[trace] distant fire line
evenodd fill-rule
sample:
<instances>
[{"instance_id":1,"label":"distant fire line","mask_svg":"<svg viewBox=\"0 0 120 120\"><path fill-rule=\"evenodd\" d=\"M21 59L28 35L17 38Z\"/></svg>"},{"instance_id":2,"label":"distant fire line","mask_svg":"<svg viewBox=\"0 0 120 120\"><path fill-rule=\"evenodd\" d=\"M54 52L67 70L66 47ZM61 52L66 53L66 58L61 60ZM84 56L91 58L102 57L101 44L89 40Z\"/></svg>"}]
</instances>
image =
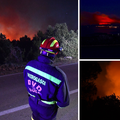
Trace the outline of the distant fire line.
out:
<instances>
[{"instance_id":1,"label":"distant fire line","mask_svg":"<svg viewBox=\"0 0 120 120\"><path fill-rule=\"evenodd\" d=\"M97 26L95 27L105 27L112 28L116 28L114 29L118 28L118 26L114 26L112 25L108 26L102 25Z\"/></svg>"}]
</instances>

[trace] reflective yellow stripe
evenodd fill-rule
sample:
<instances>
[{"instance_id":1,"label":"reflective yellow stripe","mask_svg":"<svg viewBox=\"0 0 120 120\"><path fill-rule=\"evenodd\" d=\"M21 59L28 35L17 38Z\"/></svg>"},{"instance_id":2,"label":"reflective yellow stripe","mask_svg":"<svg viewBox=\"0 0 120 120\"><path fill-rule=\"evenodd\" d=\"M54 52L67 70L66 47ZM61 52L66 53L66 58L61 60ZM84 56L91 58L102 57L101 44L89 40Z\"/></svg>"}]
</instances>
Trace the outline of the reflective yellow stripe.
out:
<instances>
[{"instance_id":1,"label":"reflective yellow stripe","mask_svg":"<svg viewBox=\"0 0 120 120\"><path fill-rule=\"evenodd\" d=\"M56 42L57 42L59 41L55 40L51 43L50 47L53 47L54 46Z\"/></svg>"},{"instance_id":2,"label":"reflective yellow stripe","mask_svg":"<svg viewBox=\"0 0 120 120\"><path fill-rule=\"evenodd\" d=\"M48 105L54 104L57 102L55 101L46 101L42 100L40 101L46 104L50 104ZM36 97L28 92L29 95L35 98ZM40 100L39 98L38 100Z\"/></svg>"},{"instance_id":3,"label":"reflective yellow stripe","mask_svg":"<svg viewBox=\"0 0 120 120\"><path fill-rule=\"evenodd\" d=\"M33 97L35 97L35 96L31 94L28 92L29 95Z\"/></svg>"},{"instance_id":4,"label":"reflective yellow stripe","mask_svg":"<svg viewBox=\"0 0 120 120\"><path fill-rule=\"evenodd\" d=\"M52 54L54 54L56 53L46 50L45 51Z\"/></svg>"},{"instance_id":5,"label":"reflective yellow stripe","mask_svg":"<svg viewBox=\"0 0 120 120\"><path fill-rule=\"evenodd\" d=\"M27 66L24 68L32 72L45 78L58 85L61 83L61 80L60 80L53 76L40 70L30 66Z\"/></svg>"},{"instance_id":6,"label":"reflective yellow stripe","mask_svg":"<svg viewBox=\"0 0 120 120\"><path fill-rule=\"evenodd\" d=\"M31 120L34 120L32 116L31 115Z\"/></svg>"},{"instance_id":7,"label":"reflective yellow stripe","mask_svg":"<svg viewBox=\"0 0 120 120\"><path fill-rule=\"evenodd\" d=\"M41 100L41 102L51 105L51 104L55 104L57 102L55 101L47 101Z\"/></svg>"},{"instance_id":8,"label":"reflective yellow stripe","mask_svg":"<svg viewBox=\"0 0 120 120\"><path fill-rule=\"evenodd\" d=\"M42 46L46 40L46 39L42 42Z\"/></svg>"}]
</instances>

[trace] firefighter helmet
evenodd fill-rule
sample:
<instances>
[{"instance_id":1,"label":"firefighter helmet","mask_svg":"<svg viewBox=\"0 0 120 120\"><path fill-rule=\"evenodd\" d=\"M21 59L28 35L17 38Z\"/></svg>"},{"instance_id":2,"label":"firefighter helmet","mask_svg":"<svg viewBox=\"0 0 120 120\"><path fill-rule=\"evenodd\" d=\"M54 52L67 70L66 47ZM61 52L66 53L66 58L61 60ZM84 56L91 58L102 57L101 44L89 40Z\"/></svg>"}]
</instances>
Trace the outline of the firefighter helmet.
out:
<instances>
[{"instance_id":1,"label":"firefighter helmet","mask_svg":"<svg viewBox=\"0 0 120 120\"><path fill-rule=\"evenodd\" d=\"M60 51L63 49L59 47L59 44L57 40L53 37L52 37L44 40L43 41L40 46L40 54L42 54L49 57L55 57L55 54L56 56L59 52Z\"/></svg>"}]
</instances>

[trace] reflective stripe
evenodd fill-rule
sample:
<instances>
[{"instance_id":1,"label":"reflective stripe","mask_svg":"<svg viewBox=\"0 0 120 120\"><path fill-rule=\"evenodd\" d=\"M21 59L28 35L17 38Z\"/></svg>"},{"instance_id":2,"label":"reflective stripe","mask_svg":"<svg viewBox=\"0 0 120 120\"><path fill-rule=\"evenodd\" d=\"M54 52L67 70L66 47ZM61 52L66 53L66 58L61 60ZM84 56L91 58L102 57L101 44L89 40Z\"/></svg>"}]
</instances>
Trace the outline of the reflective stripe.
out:
<instances>
[{"instance_id":1,"label":"reflective stripe","mask_svg":"<svg viewBox=\"0 0 120 120\"><path fill-rule=\"evenodd\" d=\"M46 40L46 39L42 42L42 46Z\"/></svg>"},{"instance_id":2,"label":"reflective stripe","mask_svg":"<svg viewBox=\"0 0 120 120\"><path fill-rule=\"evenodd\" d=\"M55 40L51 43L50 47L53 47L56 42L57 42L59 41Z\"/></svg>"},{"instance_id":3,"label":"reflective stripe","mask_svg":"<svg viewBox=\"0 0 120 120\"><path fill-rule=\"evenodd\" d=\"M56 103L56 101L47 101L41 100L42 103L43 101L43 103L51 105ZM35 98L36 97L28 92L29 95ZM39 98L38 100L40 100Z\"/></svg>"},{"instance_id":4,"label":"reflective stripe","mask_svg":"<svg viewBox=\"0 0 120 120\"><path fill-rule=\"evenodd\" d=\"M55 104L57 102L55 101L47 101L41 100L41 102L51 105L51 104Z\"/></svg>"},{"instance_id":5,"label":"reflective stripe","mask_svg":"<svg viewBox=\"0 0 120 120\"><path fill-rule=\"evenodd\" d=\"M31 120L34 120L32 116L31 115Z\"/></svg>"},{"instance_id":6,"label":"reflective stripe","mask_svg":"<svg viewBox=\"0 0 120 120\"><path fill-rule=\"evenodd\" d=\"M24 68L34 73L36 73L36 74L41 76L57 84L58 86L61 82L62 81L58 79L53 76L50 75L46 73L35 68L30 66L27 66Z\"/></svg>"},{"instance_id":7,"label":"reflective stripe","mask_svg":"<svg viewBox=\"0 0 120 120\"><path fill-rule=\"evenodd\" d=\"M53 54L55 54L55 52L50 52L52 51L44 50L47 52Z\"/></svg>"},{"instance_id":8,"label":"reflective stripe","mask_svg":"<svg viewBox=\"0 0 120 120\"><path fill-rule=\"evenodd\" d=\"M35 96L31 94L28 92L29 95L33 97L35 97Z\"/></svg>"}]
</instances>

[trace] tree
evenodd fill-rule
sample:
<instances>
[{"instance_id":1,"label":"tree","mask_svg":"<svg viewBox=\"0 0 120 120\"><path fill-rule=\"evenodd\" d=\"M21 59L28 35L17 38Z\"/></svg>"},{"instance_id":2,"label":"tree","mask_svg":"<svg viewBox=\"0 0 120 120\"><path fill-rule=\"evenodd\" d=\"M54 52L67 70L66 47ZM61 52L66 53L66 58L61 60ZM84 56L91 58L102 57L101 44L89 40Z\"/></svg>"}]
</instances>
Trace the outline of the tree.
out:
<instances>
[{"instance_id":1,"label":"tree","mask_svg":"<svg viewBox=\"0 0 120 120\"><path fill-rule=\"evenodd\" d=\"M120 100L114 95L116 94L111 94L113 95L103 97L101 98L98 97L97 99L93 101L93 105L89 107L88 104L88 102L84 102L82 105L81 118L83 120L88 120L86 119L93 120L115 120L119 118L120 109L119 105L120 107Z\"/></svg>"},{"instance_id":2,"label":"tree","mask_svg":"<svg viewBox=\"0 0 120 120\"><path fill-rule=\"evenodd\" d=\"M6 40L6 36L1 33L0 36L0 40Z\"/></svg>"},{"instance_id":3,"label":"tree","mask_svg":"<svg viewBox=\"0 0 120 120\"><path fill-rule=\"evenodd\" d=\"M77 57L78 56L77 52L78 54L78 36L77 32L72 31L74 30L69 31L66 23L64 23L58 24L58 23L53 27L49 25L45 34L45 36L50 37L55 37L58 41L60 44L60 45L63 49L62 53L61 54L62 57L69 56L73 57Z\"/></svg>"},{"instance_id":4,"label":"tree","mask_svg":"<svg viewBox=\"0 0 120 120\"><path fill-rule=\"evenodd\" d=\"M91 119L89 116L89 119L97 120L95 119L102 120L100 119L104 120L109 119L107 120L111 119L109 120L118 119L119 117L120 109L119 105L120 107L120 102L119 98L117 98L115 94L114 94L100 98L98 97L93 103L93 105L91 109L92 112L90 112L91 116Z\"/></svg>"},{"instance_id":5,"label":"tree","mask_svg":"<svg viewBox=\"0 0 120 120\"><path fill-rule=\"evenodd\" d=\"M33 40L37 41L41 41L41 42L45 39L46 39L45 33L44 35L43 32L39 30L37 33L37 35L36 33L32 40L35 41Z\"/></svg>"},{"instance_id":6,"label":"tree","mask_svg":"<svg viewBox=\"0 0 120 120\"><path fill-rule=\"evenodd\" d=\"M41 40L39 39L35 40L35 38L32 42L32 47L31 47L29 52L27 56L29 60L36 59L37 59L37 58L40 54L40 50L39 49L41 42Z\"/></svg>"},{"instance_id":7,"label":"tree","mask_svg":"<svg viewBox=\"0 0 120 120\"><path fill-rule=\"evenodd\" d=\"M63 37L63 42L61 43L61 45L63 47L64 50L63 53L65 56L70 56L74 58L76 58L78 56L78 39L76 33L73 31L72 34L70 33L70 35L68 39L66 39ZM70 31L71 32L71 31Z\"/></svg>"},{"instance_id":8,"label":"tree","mask_svg":"<svg viewBox=\"0 0 120 120\"><path fill-rule=\"evenodd\" d=\"M48 37L53 37L54 36L55 38L54 31L54 27L53 27L50 25L49 25L46 31L45 36Z\"/></svg>"},{"instance_id":9,"label":"tree","mask_svg":"<svg viewBox=\"0 0 120 120\"><path fill-rule=\"evenodd\" d=\"M80 64L80 88L81 88L80 92L82 93L80 93L81 101L80 99L81 103L81 116L82 120L92 119L93 120L93 115L95 115L95 114L92 110L92 106L94 101L93 98L93 96L97 93L97 89L94 83L94 79L95 81L96 79L97 78L99 73L102 71L100 66L98 62L96 61L81 61ZM96 119L98 119L97 117Z\"/></svg>"},{"instance_id":10,"label":"tree","mask_svg":"<svg viewBox=\"0 0 120 120\"><path fill-rule=\"evenodd\" d=\"M10 52L10 48L11 44L9 40L7 38L6 40L5 34L4 36L1 32L0 37L0 64L4 64L5 62L6 57L8 56Z\"/></svg>"},{"instance_id":11,"label":"tree","mask_svg":"<svg viewBox=\"0 0 120 120\"><path fill-rule=\"evenodd\" d=\"M30 38L29 37L28 38L26 34L25 36L20 38L20 41L18 41L18 46L23 52L24 50L23 55L23 61L29 61L27 57L28 54L32 46L32 42Z\"/></svg>"},{"instance_id":12,"label":"tree","mask_svg":"<svg viewBox=\"0 0 120 120\"><path fill-rule=\"evenodd\" d=\"M22 57L22 53L21 49L17 46L13 47L11 44L10 50L10 54L6 57L5 62L8 63L21 63L23 61Z\"/></svg>"},{"instance_id":13,"label":"tree","mask_svg":"<svg viewBox=\"0 0 120 120\"><path fill-rule=\"evenodd\" d=\"M81 89L81 99L87 100L88 101L92 99L92 96L96 94L97 93L97 89L94 83L94 81L97 77L100 72L102 71L100 66L98 62L92 61L81 61L80 64L80 69L81 73L80 75Z\"/></svg>"}]
</instances>

